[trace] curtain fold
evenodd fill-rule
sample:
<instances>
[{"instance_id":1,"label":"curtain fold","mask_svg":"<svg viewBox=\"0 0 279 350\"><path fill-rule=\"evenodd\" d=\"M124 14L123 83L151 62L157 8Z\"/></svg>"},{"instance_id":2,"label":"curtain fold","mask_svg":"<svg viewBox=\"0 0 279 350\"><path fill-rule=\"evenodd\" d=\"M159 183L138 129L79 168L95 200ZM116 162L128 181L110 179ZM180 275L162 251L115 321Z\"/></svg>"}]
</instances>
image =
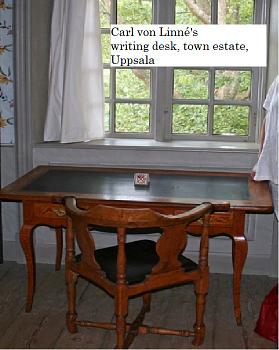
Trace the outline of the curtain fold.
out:
<instances>
[{"instance_id":1,"label":"curtain fold","mask_svg":"<svg viewBox=\"0 0 279 350\"><path fill-rule=\"evenodd\" d=\"M103 74L99 12L99 0L54 0L51 29L51 40L49 70L49 82L48 105L44 133L44 141L58 141L65 143L86 141L104 137L104 105L103 82Z\"/></svg>"}]
</instances>

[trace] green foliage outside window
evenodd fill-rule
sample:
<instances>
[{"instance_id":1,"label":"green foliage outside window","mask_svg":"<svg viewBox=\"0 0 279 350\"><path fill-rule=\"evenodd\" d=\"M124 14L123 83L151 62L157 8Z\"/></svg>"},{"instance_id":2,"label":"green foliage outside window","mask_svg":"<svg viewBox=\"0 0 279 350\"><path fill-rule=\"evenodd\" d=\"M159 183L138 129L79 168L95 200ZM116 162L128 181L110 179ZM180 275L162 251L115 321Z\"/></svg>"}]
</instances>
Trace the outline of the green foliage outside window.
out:
<instances>
[{"instance_id":1,"label":"green foliage outside window","mask_svg":"<svg viewBox=\"0 0 279 350\"><path fill-rule=\"evenodd\" d=\"M152 0L117 0L117 24L152 24Z\"/></svg>"},{"instance_id":2,"label":"green foliage outside window","mask_svg":"<svg viewBox=\"0 0 279 350\"><path fill-rule=\"evenodd\" d=\"M199 70L195 70L175 69L174 72L174 82L173 97L177 99L183 98L190 99L208 99L208 71Z\"/></svg>"},{"instance_id":3,"label":"green foliage outside window","mask_svg":"<svg viewBox=\"0 0 279 350\"><path fill-rule=\"evenodd\" d=\"M150 98L150 70L142 69L117 69L116 72L116 97L119 98L139 99L144 98ZM125 82L125 84L122 83Z\"/></svg>"},{"instance_id":4,"label":"green foliage outside window","mask_svg":"<svg viewBox=\"0 0 279 350\"><path fill-rule=\"evenodd\" d=\"M215 106L214 115L214 123L213 134L218 135L241 135L243 136L248 134L248 119L249 107L243 106L234 106Z\"/></svg>"},{"instance_id":5,"label":"green foliage outside window","mask_svg":"<svg viewBox=\"0 0 279 350\"><path fill-rule=\"evenodd\" d=\"M150 110L149 105L132 103L118 103L116 106L116 124L115 126L116 132L123 133L148 133L150 129Z\"/></svg>"},{"instance_id":6,"label":"green foliage outside window","mask_svg":"<svg viewBox=\"0 0 279 350\"><path fill-rule=\"evenodd\" d=\"M208 107L203 105L173 105L173 128L172 133L198 134L207 134L207 113Z\"/></svg>"}]
</instances>

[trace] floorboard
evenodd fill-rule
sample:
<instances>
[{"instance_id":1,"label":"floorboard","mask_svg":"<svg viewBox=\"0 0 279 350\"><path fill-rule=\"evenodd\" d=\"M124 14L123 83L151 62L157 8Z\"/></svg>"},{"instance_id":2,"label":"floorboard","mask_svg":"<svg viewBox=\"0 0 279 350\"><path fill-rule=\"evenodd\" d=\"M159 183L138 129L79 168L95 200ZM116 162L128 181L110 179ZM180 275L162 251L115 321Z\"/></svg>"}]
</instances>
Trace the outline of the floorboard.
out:
<instances>
[{"instance_id":1,"label":"floorboard","mask_svg":"<svg viewBox=\"0 0 279 350\"><path fill-rule=\"evenodd\" d=\"M64 276L64 269L55 273L53 265L38 264L37 269L37 287L32 311L28 313L24 311L26 287L26 274L25 265L19 265L15 263L7 262L0 265L0 349L41 349L45 348L54 349L109 349L115 346L115 335L113 331L80 328L78 333L70 334L65 325L65 315L67 306ZM242 326L237 326L234 320L232 298L232 276L224 274L211 274L209 292L207 298L205 321L207 328L204 344L199 348L204 349L276 349L276 344L256 334L254 330L259 313L262 301L277 281L264 276L243 276L242 283L241 303L242 309ZM145 323L150 325L171 326L175 328L189 328L193 327L195 307L194 302L193 285L186 285L157 292L153 295L151 310L146 316ZM78 280L78 286L77 307L80 318L107 321L113 319L113 301L107 294L83 280ZM130 348L153 349L194 349L191 343L192 339L172 336L148 335L138 335ZM131 301L130 311L132 316L136 315L141 306L141 299L136 298Z\"/></svg>"}]
</instances>

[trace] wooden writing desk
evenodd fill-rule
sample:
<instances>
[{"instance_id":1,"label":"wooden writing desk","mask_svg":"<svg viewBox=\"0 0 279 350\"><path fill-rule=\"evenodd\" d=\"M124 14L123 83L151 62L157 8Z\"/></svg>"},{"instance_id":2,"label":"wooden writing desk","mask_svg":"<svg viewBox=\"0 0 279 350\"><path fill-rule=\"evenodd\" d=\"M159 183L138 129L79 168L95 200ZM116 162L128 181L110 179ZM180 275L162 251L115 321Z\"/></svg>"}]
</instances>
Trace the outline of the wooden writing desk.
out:
<instances>
[{"instance_id":1,"label":"wooden writing desk","mask_svg":"<svg viewBox=\"0 0 279 350\"><path fill-rule=\"evenodd\" d=\"M224 235L232 238L233 288L234 310L237 323L241 325L240 292L241 275L248 251L248 245L244 233L246 213L272 213L272 202L267 183L251 181L249 174L231 173L195 172L146 169L117 169L55 166L39 166L17 180L0 191L0 200L22 201L23 207L23 223L20 233L20 241L26 258L28 278L28 285L26 311L31 311L35 286L35 261L32 234L34 227L41 225L46 225L56 228L56 233L58 248L56 267L60 267L62 248L62 227L66 226L65 210L61 201L64 196L72 195L78 198L79 205L84 208L101 203L126 207L151 207L161 212L176 214L191 208L205 201L216 203L230 202L231 208L229 212L214 214L211 221L210 230L210 237ZM133 182L135 172L145 172L150 174L150 187L135 187ZM199 224L192 224L190 228L191 232L199 234Z\"/></svg>"}]
</instances>

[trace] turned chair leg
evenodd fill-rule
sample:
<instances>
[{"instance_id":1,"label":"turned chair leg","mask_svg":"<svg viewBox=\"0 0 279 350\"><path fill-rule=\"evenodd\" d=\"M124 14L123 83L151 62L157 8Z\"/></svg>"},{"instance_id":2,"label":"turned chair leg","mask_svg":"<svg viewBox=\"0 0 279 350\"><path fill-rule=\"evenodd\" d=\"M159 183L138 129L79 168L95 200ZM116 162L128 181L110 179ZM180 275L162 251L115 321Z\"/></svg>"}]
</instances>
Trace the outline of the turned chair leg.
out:
<instances>
[{"instance_id":1,"label":"turned chair leg","mask_svg":"<svg viewBox=\"0 0 279 350\"><path fill-rule=\"evenodd\" d=\"M126 319L128 312L128 298L121 298L123 299L118 299L115 306L116 306L115 314L116 318L116 329L117 341L116 348L123 349L125 344L126 328Z\"/></svg>"},{"instance_id":2,"label":"turned chair leg","mask_svg":"<svg viewBox=\"0 0 279 350\"><path fill-rule=\"evenodd\" d=\"M143 304L146 312L149 312L151 308L151 293L147 293L143 295Z\"/></svg>"},{"instance_id":3,"label":"turned chair leg","mask_svg":"<svg viewBox=\"0 0 279 350\"><path fill-rule=\"evenodd\" d=\"M56 271L60 270L61 266L62 255L63 249L63 231L61 227L55 229L56 239L56 254L55 269Z\"/></svg>"},{"instance_id":4,"label":"turned chair leg","mask_svg":"<svg viewBox=\"0 0 279 350\"><path fill-rule=\"evenodd\" d=\"M206 294L202 293L196 293L196 322L194 326L195 335L194 339L192 343L195 346L199 346L203 343L205 335L206 328L203 321L204 317L205 308L205 304Z\"/></svg>"},{"instance_id":5,"label":"turned chair leg","mask_svg":"<svg viewBox=\"0 0 279 350\"><path fill-rule=\"evenodd\" d=\"M77 275L71 271L66 271L66 282L67 286L68 302L68 311L66 315L66 324L68 329L70 333L75 333L78 331L77 326L75 322L77 317L76 308L76 291Z\"/></svg>"}]
</instances>

